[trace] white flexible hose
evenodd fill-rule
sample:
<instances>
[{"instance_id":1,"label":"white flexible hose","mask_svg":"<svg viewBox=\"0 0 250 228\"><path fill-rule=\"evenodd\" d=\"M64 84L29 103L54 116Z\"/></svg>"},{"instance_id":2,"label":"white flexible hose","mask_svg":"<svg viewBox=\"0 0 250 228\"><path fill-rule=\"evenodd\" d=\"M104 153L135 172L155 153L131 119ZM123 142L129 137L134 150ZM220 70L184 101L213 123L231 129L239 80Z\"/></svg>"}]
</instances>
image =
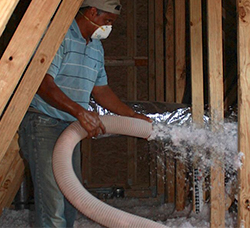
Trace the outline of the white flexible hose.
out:
<instances>
[{"instance_id":1,"label":"white flexible hose","mask_svg":"<svg viewBox=\"0 0 250 228\"><path fill-rule=\"evenodd\" d=\"M132 227L135 228L166 228L166 226L148 219L124 212L108 205L99 200L92 195L85 189L77 178L73 170L72 159L73 150L78 142L87 136L87 132L83 129L78 121L71 124L60 136L55 146L53 156L53 169L56 180L62 192L69 201L82 213L94 221L107 227L124 228ZM118 116L101 116L100 118L106 128L106 132L112 134L121 134L143 138L147 138L151 135L152 129L152 124L146 121L138 119Z\"/></svg>"}]
</instances>

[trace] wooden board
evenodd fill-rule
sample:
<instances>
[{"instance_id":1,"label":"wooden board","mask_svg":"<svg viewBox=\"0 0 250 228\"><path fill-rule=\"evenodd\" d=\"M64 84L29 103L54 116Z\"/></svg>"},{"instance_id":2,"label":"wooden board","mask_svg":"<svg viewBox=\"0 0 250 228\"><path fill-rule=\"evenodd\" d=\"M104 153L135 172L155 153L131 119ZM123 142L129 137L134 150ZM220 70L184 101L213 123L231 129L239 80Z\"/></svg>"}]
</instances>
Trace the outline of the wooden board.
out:
<instances>
[{"instance_id":1,"label":"wooden board","mask_svg":"<svg viewBox=\"0 0 250 228\"><path fill-rule=\"evenodd\" d=\"M20 156L19 153L18 136L17 134L16 134L11 143L8 149L8 150L3 158L0 162L0 186L1 186L10 169L10 167L13 162L15 158L16 157Z\"/></svg>"},{"instance_id":2,"label":"wooden board","mask_svg":"<svg viewBox=\"0 0 250 228\"><path fill-rule=\"evenodd\" d=\"M165 63L164 62L164 25L163 20L164 16L164 7L163 0L155 0L155 7L154 5L155 11L155 67L156 89L156 101L163 101L165 100L165 96L164 92L165 88L164 83L165 79L164 70ZM165 171L166 159L164 151L159 151L157 155L157 192L159 199L162 203L165 201L165 187L166 173Z\"/></svg>"},{"instance_id":3,"label":"wooden board","mask_svg":"<svg viewBox=\"0 0 250 228\"><path fill-rule=\"evenodd\" d=\"M183 98L185 89L186 81L186 25L185 0L176 0L175 3L175 98L175 102L182 103ZM186 185L185 176L185 165L178 160L176 162L176 201L175 199L176 205L176 210L181 211L185 209L185 183Z\"/></svg>"},{"instance_id":4,"label":"wooden board","mask_svg":"<svg viewBox=\"0 0 250 228\"><path fill-rule=\"evenodd\" d=\"M0 160L2 159L18 127L21 122L24 115L27 110L32 99L37 90L59 47L82 2L82 0L76 0L68 1L64 0L60 6L50 26L32 60L23 78L6 110L4 115L1 120L0 125L0 135L1 139L0 144ZM25 59L22 61L26 61Z\"/></svg>"},{"instance_id":5,"label":"wooden board","mask_svg":"<svg viewBox=\"0 0 250 228\"><path fill-rule=\"evenodd\" d=\"M128 57L135 57L137 53L137 39L136 6L137 1L135 0L133 1L128 1L127 4L127 51ZM127 171L128 185L132 186L137 184L137 139L133 137L128 137L127 140L127 145L128 161L127 165L128 169ZM133 101L137 100L137 68L134 66L130 66L127 70L127 79L128 77L127 84L127 98L129 101Z\"/></svg>"},{"instance_id":6,"label":"wooden board","mask_svg":"<svg viewBox=\"0 0 250 228\"><path fill-rule=\"evenodd\" d=\"M190 20L191 50L191 59L192 93L192 112L193 120L197 123L203 123L204 106L203 83L203 64L202 41L202 23L201 6L201 2L198 0L190 0Z\"/></svg>"},{"instance_id":7,"label":"wooden board","mask_svg":"<svg viewBox=\"0 0 250 228\"><path fill-rule=\"evenodd\" d=\"M224 115L223 90L223 61L222 38L222 4L220 0L207 0L208 20L208 58L209 92L210 113L213 130L218 129L219 125L223 119ZM221 164L221 161L215 160L214 161L216 165L212 167L210 172L211 196L211 224L210 226L215 228L220 227L225 227L225 189L223 164ZM220 153L224 153L221 150Z\"/></svg>"},{"instance_id":8,"label":"wooden board","mask_svg":"<svg viewBox=\"0 0 250 228\"><path fill-rule=\"evenodd\" d=\"M186 81L186 25L185 0L176 0L175 3L175 76L176 80L175 84L176 102L178 103L182 103L183 98L185 89Z\"/></svg>"},{"instance_id":9,"label":"wooden board","mask_svg":"<svg viewBox=\"0 0 250 228\"><path fill-rule=\"evenodd\" d=\"M155 82L156 84L155 69L155 38L154 34L155 24L155 1L153 0L148 0L148 71L149 91L149 101L155 101L156 99L156 87ZM155 195L154 195L156 198L157 175L157 161L154 147L151 142L150 145L150 186L152 190L153 190Z\"/></svg>"},{"instance_id":10,"label":"wooden board","mask_svg":"<svg viewBox=\"0 0 250 228\"><path fill-rule=\"evenodd\" d=\"M176 160L174 159L173 152L169 151L166 152L169 154L173 154L171 155L166 157L166 184L167 202L170 203L176 203L176 167ZM180 199L179 197L178 200ZM179 192L180 194L180 191Z\"/></svg>"},{"instance_id":11,"label":"wooden board","mask_svg":"<svg viewBox=\"0 0 250 228\"><path fill-rule=\"evenodd\" d=\"M105 66L139 66L148 66L148 57L144 56L139 57L133 56L135 57L121 56L115 56L113 57L105 57Z\"/></svg>"},{"instance_id":12,"label":"wooden board","mask_svg":"<svg viewBox=\"0 0 250 228\"><path fill-rule=\"evenodd\" d=\"M186 169L185 164L177 160L176 163L176 171L175 175L176 181L176 194L175 198L176 210L179 211L183 211L185 208L186 198Z\"/></svg>"},{"instance_id":13,"label":"wooden board","mask_svg":"<svg viewBox=\"0 0 250 228\"><path fill-rule=\"evenodd\" d=\"M154 33L155 27L155 0L148 0L148 45L148 68L149 88L149 100L151 101L155 101L156 99L156 84L155 65L155 37Z\"/></svg>"},{"instance_id":14,"label":"wooden board","mask_svg":"<svg viewBox=\"0 0 250 228\"><path fill-rule=\"evenodd\" d=\"M198 126L202 127L203 123L204 107L204 102L203 79L203 64L202 41L202 17L201 0L190 0L190 29L191 61L191 73L192 95L192 112L193 122L197 124ZM196 209L195 202L195 191L193 191L193 209L197 210ZM196 164L193 164L194 171L197 167ZM195 189L195 183L193 180L193 189Z\"/></svg>"},{"instance_id":15,"label":"wooden board","mask_svg":"<svg viewBox=\"0 0 250 228\"><path fill-rule=\"evenodd\" d=\"M30 4L17 29L10 42L1 59L0 70L0 116L3 111L18 83L36 48L50 20L58 6L61 0L46 0L42 1L38 0L33 0Z\"/></svg>"},{"instance_id":16,"label":"wooden board","mask_svg":"<svg viewBox=\"0 0 250 228\"><path fill-rule=\"evenodd\" d=\"M175 45L174 38L175 37L174 30L175 32L174 23L174 11L175 13L174 6L174 1L172 0L167 1L165 16L166 20L166 28L165 42L166 68L166 74L165 78L166 82L166 102L171 103L175 102L175 62L174 43Z\"/></svg>"},{"instance_id":17,"label":"wooden board","mask_svg":"<svg viewBox=\"0 0 250 228\"><path fill-rule=\"evenodd\" d=\"M155 67L156 87L156 101L163 101L165 100L164 89L164 64L164 36L164 28L163 17L164 13L163 8L164 10L163 0L155 0Z\"/></svg>"},{"instance_id":18,"label":"wooden board","mask_svg":"<svg viewBox=\"0 0 250 228\"><path fill-rule=\"evenodd\" d=\"M6 154L0 163L0 215L4 207L9 207L13 201L16 194L23 180L24 172L24 163L22 159L19 154L18 135L16 134L11 143Z\"/></svg>"},{"instance_id":19,"label":"wooden board","mask_svg":"<svg viewBox=\"0 0 250 228\"><path fill-rule=\"evenodd\" d=\"M250 1L248 0L237 1L238 7L238 25L239 23L238 32L238 45L239 79L238 102L239 112L238 116L239 120L238 137L239 142L238 147L239 152L244 153L244 157L242 161L243 165L239 173L240 190L238 200L238 227L250 228L250 165L250 135L249 131L250 127L250 118L249 114L250 110L250 76L249 78L250 70L249 66L250 64L250 52L249 54L250 46L249 40L250 28Z\"/></svg>"},{"instance_id":20,"label":"wooden board","mask_svg":"<svg viewBox=\"0 0 250 228\"><path fill-rule=\"evenodd\" d=\"M3 208L8 207L9 207L13 200L23 180L24 170L24 165L23 161L20 157L15 159L10 168L12 169L10 171L4 180L3 184L0 188L0 210L1 212Z\"/></svg>"},{"instance_id":21,"label":"wooden board","mask_svg":"<svg viewBox=\"0 0 250 228\"><path fill-rule=\"evenodd\" d=\"M7 23L8 23L9 19L13 12L15 8L19 1L20 0L1 0L0 3L0 13L1 17L0 22L0 38L5 28Z\"/></svg>"}]
</instances>

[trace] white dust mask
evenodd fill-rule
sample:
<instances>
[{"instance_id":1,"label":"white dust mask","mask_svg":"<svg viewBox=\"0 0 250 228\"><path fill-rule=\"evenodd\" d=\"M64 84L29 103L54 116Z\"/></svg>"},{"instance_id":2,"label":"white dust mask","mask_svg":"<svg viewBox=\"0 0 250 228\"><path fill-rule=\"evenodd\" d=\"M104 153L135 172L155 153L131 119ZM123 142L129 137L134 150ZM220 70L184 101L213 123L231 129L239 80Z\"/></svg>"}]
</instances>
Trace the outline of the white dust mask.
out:
<instances>
[{"instance_id":1,"label":"white dust mask","mask_svg":"<svg viewBox=\"0 0 250 228\"><path fill-rule=\"evenodd\" d=\"M93 22L87 17L84 14L84 16L89 22L98 27L94 32L91 37L93 39L106 39L108 37L112 30L112 25L104 25L100 26Z\"/></svg>"},{"instance_id":2,"label":"white dust mask","mask_svg":"<svg viewBox=\"0 0 250 228\"><path fill-rule=\"evenodd\" d=\"M91 37L93 39L106 39L108 37L112 30L112 25L104 25L99 27L94 31L94 32Z\"/></svg>"}]
</instances>

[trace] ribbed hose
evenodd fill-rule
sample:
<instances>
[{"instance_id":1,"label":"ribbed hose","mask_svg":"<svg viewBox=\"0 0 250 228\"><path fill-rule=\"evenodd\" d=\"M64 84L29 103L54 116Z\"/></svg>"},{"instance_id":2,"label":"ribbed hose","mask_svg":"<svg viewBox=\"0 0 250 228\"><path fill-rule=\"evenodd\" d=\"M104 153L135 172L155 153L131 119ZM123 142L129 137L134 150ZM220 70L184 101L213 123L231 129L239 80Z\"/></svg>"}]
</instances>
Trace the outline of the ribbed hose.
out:
<instances>
[{"instance_id":1,"label":"ribbed hose","mask_svg":"<svg viewBox=\"0 0 250 228\"><path fill-rule=\"evenodd\" d=\"M84 188L77 178L73 170L72 161L72 154L75 147L79 141L87 136L87 132L82 128L79 122L74 122L65 130L59 138L55 146L53 156L53 169L56 180L62 192L69 201L82 213L94 221L107 227L122 228L122 227L145 228L159 228L163 227L166 228L166 226L148 219L133 215L110 206L97 199ZM148 138L152 131L152 124L146 121L138 119L118 116L101 116L100 118L106 128L106 132L112 134L120 134L144 138Z\"/></svg>"}]
</instances>

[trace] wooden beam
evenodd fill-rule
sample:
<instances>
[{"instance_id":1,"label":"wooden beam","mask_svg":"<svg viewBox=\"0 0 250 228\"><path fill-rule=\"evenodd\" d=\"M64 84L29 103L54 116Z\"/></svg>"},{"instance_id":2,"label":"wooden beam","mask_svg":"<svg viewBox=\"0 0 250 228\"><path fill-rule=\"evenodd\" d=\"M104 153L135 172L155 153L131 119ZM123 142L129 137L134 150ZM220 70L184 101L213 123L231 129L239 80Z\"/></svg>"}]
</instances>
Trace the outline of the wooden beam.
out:
<instances>
[{"instance_id":1,"label":"wooden beam","mask_svg":"<svg viewBox=\"0 0 250 228\"><path fill-rule=\"evenodd\" d=\"M0 211L1 211L5 208L10 206L23 180L24 172L24 165L23 161L20 157L16 157L10 168L11 168L10 172L8 174L5 179L3 184L0 188Z\"/></svg>"},{"instance_id":2,"label":"wooden beam","mask_svg":"<svg viewBox=\"0 0 250 228\"><path fill-rule=\"evenodd\" d=\"M203 63L202 40L202 15L201 0L190 0L190 29L191 63L191 73L192 95L192 112L193 122L199 126L203 126L204 104L203 79ZM199 194L203 194L199 190L195 191L196 182L194 177L193 186L193 207L195 211L199 211L196 209L201 209L195 203L195 197L201 198ZM196 164L194 164L194 175L195 171L199 170Z\"/></svg>"},{"instance_id":3,"label":"wooden beam","mask_svg":"<svg viewBox=\"0 0 250 228\"><path fill-rule=\"evenodd\" d=\"M166 152L173 155L171 157L171 155L166 157L166 184L167 202L170 203L176 203L176 186L177 182L176 180L177 176L176 171L176 161L174 158L173 152L170 151ZM181 197L177 198L180 199L180 198ZM179 192L180 194L180 191Z\"/></svg>"},{"instance_id":4,"label":"wooden beam","mask_svg":"<svg viewBox=\"0 0 250 228\"><path fill-rule=\"evenodd\" d=\"M242 160L243 164L239 172L238 181L239 179L239 188L240 190L238 200L238 227L250 228L250 165L250 135L249 131L250 127L250 118L249 114L250 110L250 76L249 78L250 70L250 52L249 54L250 46L249 40L250 28L250 0L237 0L238 18L238 60L239 66L238 70L239 78L238 101L239 112L238 117L239 121L238 136L238 151L243 153L244 155Z\"/></svg>"},{"instance_id":5,"label":"wooden beam","mask_svg":"<svg viewBox=\"0 0 250 228\"><path fill-rule=\"evenodd\" d=\"M185 0L175 0L175 73L176 81L175 79L176 102L178 103L182 103L183 98L185 90L186 80L186 19L185 14Z\"/></svg>"},{"instance_id":6,"label":"wooden beam","mask_svg":"<svg viewBox=\"0 0 250 228\"><path fill-rule=\"evenodd\" d=\"M105 60L105 66L128 66L132 67L137 66L148 66L148 57L131 57L125 56L127 57L120 56L122 57L106 57Z\"/></svg>"},{"instance_id":7,"label":"wooden beam","mask_svg":"<svg viewBox=\"0 0 250 228\"><path fill-rule=\"evenodd\" d=\"M162 0L155 0L155 7L154 5L155 13L155 69L156 97L156 101L165 101L165 93L164 95L165 88L165 84L164 86L165 81L164 66L165 66L164 59L164 1ZM164 152L160 150L157 156L157 191L158 197L161 202L165 202L165 191L166 171L165 169L166 165L166 157Z\"/></svg>"},{"instance_id":8,"label":"wooden beam","mask_svg":"<svg viewBox=\"0 0 250 228\"><path fill-rule=\"evenodd\" d=\"M208 66L209 88L209 96L210 112L213 130L221 130L217 128L222 121L223 121L224 117L224 112L223 73L223 66L222 23L222 4L221 0L207 0L208 22ZM224 171L224 166L222 161L214 160L216 165L211 168L210 178L211 190L211 220L210 227L215 228L221 227L225 227L225 194ZM224 153L221 150L220 153Z\"/></svg>"},{"instance_id":9,"label":"wooden beam","mask_svg":"<svg viewBox=\"0 0 250 228\"><path fill-rule=\"evenodd\" d=\"M136 0L132 1L128 1L127 4L127 53L128 57L133 58L136 56L137 52L137 43L136 14ZM128 84L127 99L131 101L136 100L137 98L137 71L136 67L132 66L128 68L128 81L127 79Z\"/></svg>"},{"instance_id":10,"label":"wooden beam","mask_svg":"<svg viewBox=\"0 0 250 228\"><path fill-rule=\"evenodd\" d=\"M18 137L17 133L11 143L6 154L0 163L0 215L4 207L9 207L13 200L23 180L24 172L24 163L19 153Z\"/></svg>"},{"instance_id":11,"label":"wooden beam","mask_svg":"<svg viewBox=\"0 0 250 228\"><path fill-rule=\"evenodd\" d=\"M182 103L183 98L186 84L186 29L186 25L185 0L175 0L175 98L175 102ZM176 164L176 210L181 211L185 209L185 187L186 183L185 178L185 165L177 159Z\"/></svg>"},{"instance_id":12,"label":"wooden beam","mask_svg":"<svg viewBox=\"0 0 250 228\"><path fill-rule=\"evenodd\" d=\"M1 17L0 22L0 38L5 28L7 23L8 23L9 19L11 16L15 8L19 1L19 0L4 0L0 1L0 13Z\"/></svg>"},{"instance_id":13,"label":"wooden beam","mask_svg":"<svg viewBox=\"0 0 250 228\"><path fill-rule=\"evenodd\" d=\"M175 15L174 0L170 0L166 2L166 7L165 16L166 20L165 45L165 51L166 59L165 64L166 64L165 68L166 68L165 78L166 84L165 95L165 99L167 103L174 103L175 101L175 47L175 26L174 28L175 23L174 19ZM175 163L174 156L166 156L166 184L167 202L170 203L175 203L175 187L176 183L175 178ZM168 151L168 154L174 154L170 151Z\"/></svg>"},{"instance_id":14,"label":"wooden beam","mask_svg":"<svg viewBox=\"0 0 250 228\"><path fill-rule=\"evenodd\" d=\"M182 211L185 209L186 201L186 177L186 169L185 164L178 160L176 160L176 170L175 174L176 182L176 194L175 198L176 210L178 211Z\"/></svg>"},{"instance_id":15,"label":"wooden beam","mask_svg":"<svg viewBox=\"0 0 250 228\"><path fill-rule=\"evenodd\" d=\"M153 0L148 0L148 78L149 86L148 84L149 96L149 101L155 101L156 99L156 87L155 82L156 84L155 69L155 38L154 34L155 24L155 1ZM154 197L157 197L157 165L156 150L153 144L151 142L149 146L150 156L150 187L152 191Z\"/></svg>"},{"instance_id":16,"label":"wooden beam","mask_svg":"<svg viewBox=\"0 0 250 228\"><path fill-rule=\"evenodd\" d=\"M150 189L126 189L125 192L125 197L135 198L139 199L137 198L150 198L148 199L152 198L152 190Z\"/></svg>"},{"instance_id":17,"label":"wooden beam","mask_svg":"<svg viewBox=\"0 0 250 228\"><path fill-rule=\"evenodd\" d=\"M165 91L164 80L165 82L164 75L164 25L164 20L163 22L164 16L164 10L163 12L164 7L163 0L155 0L155 65L156 88L156 101L163 101L165 100L164 89Z\"/></svg>"},{"instance_id":18,"label":"wooden beam","mask_svg":"<svg viewBox=\"0 0 250 228\"><path fill-rule=\"evenodd\" d=\"M203 123L204 107L203 83L203 63L202 40L202 23L201 4L201 0L190 0L190 31L191 39L190 43L191 47L191 59L192 93L192 113L194 122L201 124Z\"/></svg>"},{"instance_id":19,"label":"wooden beam","mask_svg":"<svg viewBox=\"0 0 250 228\"><path fill-rule=\"evenodd\" d=\"M61 0L46 0L42 1L38 0L33 0L30 4L24 16L10 42L1 59L0 72L0 116L4 109L15 89L21 77L33 54L37 46L40 41L43 34L49 23L51 18L56 10Z\"/></svg>"},{"instance_id":20,"label":"wooden beam","mask_svg":"<svg viewBox=\"0 0 250 228\"><path fill-rule=\"evenodd\" d=\"M174 6L174 0L167 1L165 16L166 18L165 48L166 62L166 73L165 77L166 83L166 102L171 103L175 102L175 56L174 49L175 45L174 38L175 37L174 30L175 32L174 25L174 11L175 13Z\"/></svg>"},{"instance_id":21,"label":"wooden beam","mask_svg":"<svg viewBox=\"0 0 250 228\"><path fill-rule=\"evenodd\" d=\"M7 175L9 171L10 167L12 163L15 158L15 157L19 156L19 150L18 139L18 135L16 134L13 139L8 149L8 150L3 158L0 162L0 186L2 185L3 181Z\"/></svg>"},{"instance_id":22,"label":"wooden beam","mask_svg":"<svg viewBox=\"0 0 250 228\"><path fill-rule=\"evenodd\" d=\"M127 4L127 51L128 57L133 58L137 55L137 29L136 24L137 20L136 15L136 6L137 0L132 0L134 1L128 1ZM127 178L129 187L137 184L137 139L133 137L127 137L127 147L128 159L127 163L128 171ZM130 66L127 70L127 74L128 78L127 83L128 87L127 88L127 99L131 101L133 101L137 100L137 68L134 66Z\"/></svg>"},{"instance_id":23,"label":"wooden beam","mask_svg":"<svg viewBox=\"0 0 250 228\"><path fill-rule=\"evenodd\" d=\"M83 0L72 0L70 1L64 0L60 6L55 16L31 62L26 72L4 114L1 120L0 125L0 160L2 160L11 141L18 128L18 127L30 104L34 95L39 87L41 82L49 67L59 47L81 4ZM30 45L26 45L26 47Z\"/></svg>"},{"instance_id":24,"label":"wooden beam","mask_svg":"<svg viewBox=\"0 0 250 228\"><path fill-rule=\"evenodd\" d=\"M151 101L155 101L156 99L156 81L155 62L155 17L155 0L148 0L148 59L148 67L149 95L149 100Z\"/></svg>"},{"instance_id":25,"label":"wooden beam","mask_svg":"<svg viewBox=\"0 0 250 228\"><path fill-rule=\"evenodd\" d=\"M149 180L150 184L149 185L152 192L152 197L157 197L157 166L156 149L154 144L153 143L149 143L149 153L150 165L149 170L150 168L149 174L150 172Z\"/></svg>"}]
</instances>

